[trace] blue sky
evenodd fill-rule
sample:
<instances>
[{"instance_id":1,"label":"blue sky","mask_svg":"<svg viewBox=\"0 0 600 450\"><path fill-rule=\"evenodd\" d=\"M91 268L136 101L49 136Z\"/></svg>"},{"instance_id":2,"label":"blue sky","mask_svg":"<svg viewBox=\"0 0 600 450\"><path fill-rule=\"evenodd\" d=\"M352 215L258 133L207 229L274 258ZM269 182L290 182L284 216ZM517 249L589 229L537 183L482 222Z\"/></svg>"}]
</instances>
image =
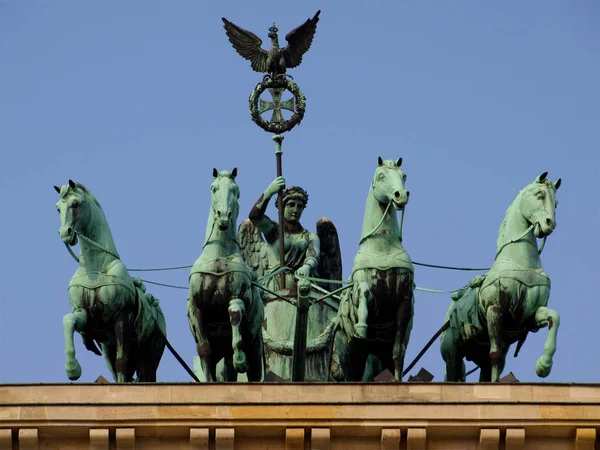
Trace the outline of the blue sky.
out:
<instances>
[{"instance_id":1,"label":"blue sky","mask_svg":"<svg viewBox=\"0 0 600 450\"><path fill-rule=\"evenodd\" d=\"M316 220L324 215L335 222L340 236L345 279L349 274L360 236L365 201L378 156L388 159L402 158L411 195L404 222L404 243L413 260L436 264L482 267L493 262L498 227L517 192L545 170L553 181L562 176L556 230L549 238L541 260L553 283L549 305L562 315L553 371L545 382L596 382L600 364L597 335L600 301L595 283L598 273L600 106L600 21L600 3L593 1L463 2L405 1L328 1L278 2L201 0L105 2L8 0L0 1L0 200L2 204L0 280L0 382L65 382L62 316L71 310L66 289L76 266L59 239L54 186L65 184L71 178L88 186L103 205L121 257L128 267L155 267L190 264L200 255L206 225L212 169L237 169L241 195L240 223L276 173L272 137L252 123L247 107L248 95L261 77L232 49L222 27L221 16L259 35L267 45L268 28L275 20L282 35L322 9L316 37L300 68L290 71L308 99L304 122L287 135L283 145L284 177L311 193L302 225L314 231ZM191 365L195 351L185 312L186 291L147 286L161 300L171 342ZM442 324L450 296L417 292L414 326L407 355L407 365ZM510 353L505 372L513 371L521 381L541 381L533 371L547 332L530 335L517 360ZM418 286L449 291L464 285L474 274L416 267L415 279ZM103 359L85 350L76 336L84 382L109 375ZM157 374L160 381L189 381L189 377L167 351ZM437 341L415 369L424 366L442 381L444 368ZM149 273L145 278L163 283L186 284L188 272Z\"/></svg>"}]
</instances>

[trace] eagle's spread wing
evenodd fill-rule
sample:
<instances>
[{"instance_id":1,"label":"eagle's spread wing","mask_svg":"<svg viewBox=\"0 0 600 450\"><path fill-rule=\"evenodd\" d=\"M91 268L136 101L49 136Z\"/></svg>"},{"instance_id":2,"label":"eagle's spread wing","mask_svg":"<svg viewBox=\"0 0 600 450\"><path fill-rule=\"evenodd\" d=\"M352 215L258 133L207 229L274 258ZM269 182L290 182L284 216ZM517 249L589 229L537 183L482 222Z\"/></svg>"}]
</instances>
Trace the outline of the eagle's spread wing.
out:
<instances>
[{"instance_id":1,"label":"eagle's spread wing","mask_svg":"<svg viewBox=\"0 0 600 450\"><path fill-rule=\"evenodd\" d=\"M261 48L262 40L257 36L251 32L243 29L224 18L222 18L227 35L233 47L239 55L251 62L252 69L257 72L264 73L268 71L267 62L268 52Z\"/></svg>"},{"instance_id":2,"label":"eagle's spread wing","mask_svg":"<svg viewBox=\"0 0 600 450\"><path fill-rule=\"evenodd\" d=\"M326 218L322 218L317 221L316 228L320 243L320 256L318 270L320 278L331 280L342 280L342 264L339 240L337 231L332 221ZM323 283L322 287L330 291L337 289L342 286L334 283Z\"/></svg>"},{"instance_id":3,"label":"eagle's spread wing","mask_svg":"<svg viewBox=\"0 0 600 450\"><path fill-rule=\"evenodd\" d=\"M312 43L316 30L317 23L319 19L320 9L311 20L310 18L304 23L291 31L286 35L286 39L288 42L288 46L283 51L286 68L293 68L298 66L302 61L302 57L309 49Z\"/></svg>"}]
</instances>

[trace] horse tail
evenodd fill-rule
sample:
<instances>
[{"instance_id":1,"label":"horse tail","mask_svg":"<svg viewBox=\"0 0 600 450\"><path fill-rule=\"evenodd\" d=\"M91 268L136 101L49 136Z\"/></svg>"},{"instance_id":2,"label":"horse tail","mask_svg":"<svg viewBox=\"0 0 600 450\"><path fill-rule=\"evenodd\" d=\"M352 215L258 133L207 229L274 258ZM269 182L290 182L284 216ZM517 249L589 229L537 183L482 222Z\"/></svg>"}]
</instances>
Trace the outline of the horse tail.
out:
<instances>
[{"instance_id":1,"label":"horse tail","mask_svg":"<svg viewBox=\"0 0 600 450\"><path fill-rule=\"evenodd\" d=\"M138 303L138 309L135 324L136 333L138 338L138 342L142 344L152 336L154 328L157 327L159 332L163 335L165 340L167 335L166 324L166 320L158 298L146 291L146 287L140 278L134 278L133 280L136 292Z\"/></svg>"}]
</instances>

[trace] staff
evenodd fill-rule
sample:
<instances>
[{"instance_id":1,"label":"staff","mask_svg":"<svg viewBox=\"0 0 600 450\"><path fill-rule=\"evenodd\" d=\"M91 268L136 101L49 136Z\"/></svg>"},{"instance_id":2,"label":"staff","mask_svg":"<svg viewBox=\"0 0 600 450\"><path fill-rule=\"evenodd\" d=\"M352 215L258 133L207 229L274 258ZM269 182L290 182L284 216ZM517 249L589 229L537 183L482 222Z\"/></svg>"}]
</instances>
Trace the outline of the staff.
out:
<instances>
[{"instance_id":1,"label":"staff","mask_svg":"<svg viewBox=\"0 0 600 450\"><path fill-rule=\"evenodd\" d=\"M279 236L280 258L280 268L284 268L285 264L284 233L284 218L283 195L283 187L279 192L277 200L278 205L279 223ZM275 150L277 169L277 176L282 177L282 154L281 145L284 138L283 134L278 134L272 137L276 144L276 152ZM285 272L281 272L281 288L285 290Z\"/></svg>"}]
</instances>

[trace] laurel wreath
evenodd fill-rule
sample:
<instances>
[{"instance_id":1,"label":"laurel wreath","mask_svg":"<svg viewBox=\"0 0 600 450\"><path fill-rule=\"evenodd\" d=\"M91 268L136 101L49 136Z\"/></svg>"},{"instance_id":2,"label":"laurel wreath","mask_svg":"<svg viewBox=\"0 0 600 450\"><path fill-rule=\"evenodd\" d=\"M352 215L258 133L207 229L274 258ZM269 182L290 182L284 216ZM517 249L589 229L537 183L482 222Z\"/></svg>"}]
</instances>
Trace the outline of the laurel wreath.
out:
<instances>
[{"instance_id":1,"label":"laurel wreath","mask_svg":"<svg viewBox=\"0 0 600 450\"><path fill-rule=\"evenodd\" d=\"M296 83L286 78L279 78L275 79L267 78L262 82L257 84L249 97L250 111L252 119L256 124L266 131L276 134L279 134L288 131L301 122L304 116L306 105L306 98ZM274 123L264 120L261 116L259 109L259 99L263 92L271 88L283 88L292 93L295 99L295 111L290 119L282 123Z\"/></svg>"}]
</instances>

